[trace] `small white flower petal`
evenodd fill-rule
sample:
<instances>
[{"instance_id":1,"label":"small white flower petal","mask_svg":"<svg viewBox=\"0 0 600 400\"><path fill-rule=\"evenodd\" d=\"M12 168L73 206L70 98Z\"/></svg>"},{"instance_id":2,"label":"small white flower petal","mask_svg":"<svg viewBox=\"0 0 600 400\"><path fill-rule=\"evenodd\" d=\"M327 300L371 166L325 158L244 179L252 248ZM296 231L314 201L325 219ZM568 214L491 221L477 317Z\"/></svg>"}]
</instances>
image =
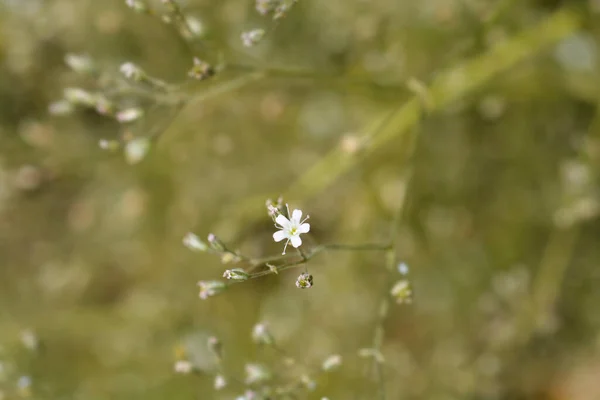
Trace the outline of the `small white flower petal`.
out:
<instances>
[{"instance_id":1,"label":"small white flower petal","mask_svg":"<svg viewBox=\"0 0 600 400\"><path fill-rule=\"evenodd\" d=\"M300 233L306 233L310 231L310 224L306 223L304 223L299 226L298 231Z\"/></svg>"},{"instance_id":2,"label":"small white flower petal","mask_svg":"<svg viewBox=\"0 0 600 400\"><path fill-rule=\"evenodd\" d=\"M296 248L297 248L302 245L302 240L299 235L298 237L296 234L296 236L292 236L290 239L291 242L293 247Z\"/></svg>"},{"instance_id":3,"label":"small white flower petal","mask_svg":"<svg viewBox=\"0 0 600 400\"><path fill-rule=\"evenodd\" d=\"M286 239L287 235L286 234L283 230L279 230L281 231L276 231L273 235L273 239L277 242L279 242L285 239Z\"/></svg>"},{"instance_id":4,"label":"small white flower petal","mask_svg":"<svg viewBox=\"0 0 600 400\"><path fill-rule=\"evenodd\" d=\"M280 225L281 227L285 228L290 225L290 221L283 215L281 214L276 217L276 223Z\"/></svg>"},{"instance_id":5,"label":"small white flower petal","mask_svg":"<svg viewBox=\"0 0 600 400\"><path fill-rule=\"evenodd\" d=\"M292 221L294 221L298 223L301 221L302 216L302 212L301 210L295 209L292 213Z\"/></svg>"}]
</instances>

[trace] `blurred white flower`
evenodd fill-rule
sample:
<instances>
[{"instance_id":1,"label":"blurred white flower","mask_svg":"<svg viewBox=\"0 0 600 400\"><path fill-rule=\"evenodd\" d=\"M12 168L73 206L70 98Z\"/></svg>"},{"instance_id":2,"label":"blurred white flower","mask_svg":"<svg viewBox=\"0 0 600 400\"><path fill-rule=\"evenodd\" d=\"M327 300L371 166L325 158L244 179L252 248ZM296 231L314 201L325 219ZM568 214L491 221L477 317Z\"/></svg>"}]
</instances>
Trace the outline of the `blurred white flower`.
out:
<instances>
[{"instance_id":1,"label":"blurred white flower","mask_svg":"<svg viewBox=\"0 0 600 400\"><path fill-rule=\"evenodd\" d=\"M310 228L310 224L303 222L310 217L308 216L303 220L301 220L303 211L296 209L291 213L291 220L290 220L281 214L276 217L277 228L281 229L273 234L273 238L277 242L287 239L282 255L285 253L288 243L291 241L293 247L298 248L302 243L302 239L300 238L300 234L309 232Z\"/></svg>"}]
</instances>

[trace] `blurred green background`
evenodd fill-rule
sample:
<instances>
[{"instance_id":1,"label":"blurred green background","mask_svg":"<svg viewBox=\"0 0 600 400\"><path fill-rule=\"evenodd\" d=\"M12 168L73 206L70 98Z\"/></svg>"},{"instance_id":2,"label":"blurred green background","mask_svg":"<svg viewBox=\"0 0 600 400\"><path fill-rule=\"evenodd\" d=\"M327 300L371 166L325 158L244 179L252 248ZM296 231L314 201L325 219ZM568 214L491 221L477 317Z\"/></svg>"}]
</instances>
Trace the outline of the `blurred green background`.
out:
<instances>
[{"instance_id":1,"label":"blurred green background","mask_svg":"<svg viewBox=\"0 0 600 400\"><path fill-rule=\"evenodd\" d=\"M81 399L233 399L244 392L242 381L246 362L261 362L278 373L279 382L294 382L331 354L343 355L340 369L317 377L317 389L297 391L298 399L383 399L371 359L358 356L358 349L371 347L381 302L400 275L386 270L386 255L376 252L326 253L309 262L315 285L306 291L294 287L299 269L243 283L214 298L199 300L196 281L220 278L225 268L214 255L190 252L181 242L187 232L218 234L251 256L278 254L282 247L272 241L273 226L264 209L265 200L290 192L285 201L311 215L311 232L305 244L387 242L393 214L403 207L393 240L398 260L408 264L414 296L412 305L392 305L383 325L384 391L387 399L508 399L589 400L600 399L600 268L600 228L597 217L600 164L600 125L596 121L599 81L598 53L600 1L486 0L300 0L277 25L257 12L253 0L181 0L182 11L199 22L202 47L191 47L156 16L135 13L119 0L0 0L0 359L0 398ZM78 109L63 117L47 112L68 86L109 92L123 62L134 62L154 77L178 85L183 103L151 106L153 96L118 100L147 108L144 119L123 125L92 110ZM153 138L145 160L130 166L120 152L102 151L98 142L133 137ZM223 368L232 385L220 392L212 389L217 366L205 343L212 334L223 342ZM63 63L69 53L89 55L101 73L97 79L76 74ZM269 325L280 350L256 346L250 338L253 324L263 321ZM194 55L219 67L214 78L196 82L187 76ZM255 27L267 30L264 39L253 48L244 47L239 35ZM175 373L174 364L181 356L193 363L199 373ZM297 366L282 364L283 352L299 361ZM387 131L384 142L361 139ZM245 81L251 71L267 71L264 76ZM150 4L162 15L167 9L159 1ZM488 61L468 65L475 56ZM557 16L564 22L543 24Z\"/></svg>"}]
</instances>

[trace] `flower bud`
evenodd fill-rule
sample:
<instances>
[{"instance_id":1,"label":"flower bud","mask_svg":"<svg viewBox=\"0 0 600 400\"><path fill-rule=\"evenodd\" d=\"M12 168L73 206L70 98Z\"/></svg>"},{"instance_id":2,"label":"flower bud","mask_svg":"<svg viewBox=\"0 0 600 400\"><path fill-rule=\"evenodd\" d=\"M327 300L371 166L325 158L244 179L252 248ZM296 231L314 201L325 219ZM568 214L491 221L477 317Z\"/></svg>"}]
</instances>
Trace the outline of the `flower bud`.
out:
<instances>
[{"instance_id":1,"label":"flower bud","mask_svg":"<svg viewBox=\"0 0 600 400\"><path fill-rule=\"evenodd\" d=\"M148 10L148 8L142 1L138 0L125 0L126 5L130 8L136 12L140 12L140 13L149 11Z\"/></svg>"},{"instance_id":2,"label":"flower bud","mask_svg":"<svg viewBox=\"0 0 600 400\"><path fill-rule=\"evenodd\" d=\"M236 269L226 270L223 275L224 278L239 281L244 281L249 280L250 276L247 272L240 268L234 268Z\"/></svg>"},{"instance_id":3,"label":"flower bud","mask_svg":"<svg viewBox=\"0 0 600 400\"><path fill-rule=\"evenodd\" d=\"M208 246L204 241L200 240L198 236L190 232L189 232L184 236L183 241L184 246L193 251L199 252L203 252L208 250Z\"/></svg>"},{"instance_id":4,"label":"flower bud","mask_svg":"<svg viewBox=\"0 0 600 400\"><path fill-rule=\"evenodd\" d=\"M64 91L64 96L66 100L72 104L77 105L81 105L89 107L95 107L96 103L96 97L92 94L80 88L66 88Z\"/></svg>"},{"instance_id":5,"label":"flower bud","mask_svg":"<svg viewBox=\"0 0 600 400\"><path fill-rule=\"evenodd\" d=\"M303 273L297 278L296 285L297 287L302 289L307 288L311 288L313 284L313 276L307 273Z\"/></svg>"},{"instance_id":6,"label":"flower bud","mask_svg":"<svg viewBox=\"0 0 600 400\"><path fill-rule=\"evenodd\" d=\"M270 345L274 344L274 339L267 327L267 325L263 323L258 323L253 327L252 334L252 338L255 343L259 344Z\"/></svg>"},{"instance_id":7,"label":"flower bud","mask_svg":"<svg viewBox=\"0 0 600 400\"><path fill-rule=\"evenodd\" d=\"M241 39L245 47L251 47L255 45L262 40L266 32L262 29L255 29L250 31L242 33L241 35Z\"/></svg>"},{"instance_id":8,"label":"flower bud","mask_svg":"<svg viewBox=\"0 0 600 400\"><path fill-rule=\"evenodd\" d=\"M214 296L223 292L227 287L226 283L219 281L198 281L199 291L199 297L204 300L210 297Z\"/></svg>"},{"instance_id":9,"label":"flower bud","mask_svg":"<svg viewBox=\"0 0 600 400\"><path fill-rule=\"evenodd\" d=\"M121 123L132 122L142 117L144 113L144 112L141 108L135 107L131 108L120 111L116 114L116 117L117 121Z\"/></svg>"},{"instance_id":10,"label":"flower bud","mask_svg":"<svg viewBox=\"0 0 600 400\"><path fill-rule=\"evenodd\" d=\"M339 354L334 354L325 359L322 365L322 370L328 372L338 368L342 363L342 358Z\"/></svg>"},{"instance_id":11,"label":"flower bud","mask_svg":"<svg viewBox=\"0 0 600 400\"><path fill-rule=\"evenodd\" d=\"M222 241L215 235L211 233L210 233L207 238L208 241L212 249L218 252L222 252L225 251L225 247Z\"/></svg>"},{"instance_id":12,"label":"flower bud","mask_svg":"<svg viewBox=\"0 0 600 400\"><path fill-rule=\"evenodd\" d=\"M90 57L84 55L80 55L74 54L68 53L70 54L66 54L64 59L66 64L75 72L85 74L89 74L95 72L95 67L93 62Z\"/></svg>"},{"instance_id":13,"label":"flower bud","mask_svg":"<svg viewBox=\"0 0 600 400\"><path fill-rule=\"evenodd\" d=\"M104 150L111 151L115 151L120 148L120 144L118 141L114 140L100 139L98 143L99 147Z\"/></svg>"},{"instance_id":14,"label":"flower bud","mask_svg":"<svg viewBox=\"0 0 600 400\"><path fill-rule=\"evenodd\" d=\"M150 148L150 140L147 138L137 138L128 142L125 146L125 155L126 161L130 164L136 164L143 160L148 152Z\"/></svg>"},{"instance_id":15,"label":"flower bud","mask_svg":"<svg viewBox=\"0 0 600 400\"><path fill-rule=\"evenodd\" d=\"M215 376L214 385L214 389L218 391L226 387L227 385L227 381L225 377L221 374L219 374Z\"/></svg>"},{"instance_id":16,"label":"flower bud","mask_svg":"<svg viewBox=\"0 0 600 400\"><path fill-rule=\"evenodd\" d=\"M302 383L306 388L306 389L310 391L314 391L315 390L317 385L316 381L306 374L303 374L300 379Z\"/></svg>"},{"instance_id":17,"label":"flower bud","mask_svg":"<svg viewBox=\"0 0 600 400\"><path fill-rule=\"evenodd\" d=\"M194 368L191 362L190 362L186 360L180 360L174 363L174 370L176 373L183 374L188 374L192 372Z\"/></svg>"}]
</instances>

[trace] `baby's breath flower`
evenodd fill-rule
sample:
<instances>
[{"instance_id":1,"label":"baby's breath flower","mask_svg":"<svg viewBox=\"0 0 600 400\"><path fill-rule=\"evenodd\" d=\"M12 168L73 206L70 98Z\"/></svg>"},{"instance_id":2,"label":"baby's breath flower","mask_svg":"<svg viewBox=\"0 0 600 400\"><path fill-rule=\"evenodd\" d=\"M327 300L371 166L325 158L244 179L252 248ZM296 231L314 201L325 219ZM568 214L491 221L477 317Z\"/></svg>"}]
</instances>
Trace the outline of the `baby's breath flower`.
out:
<instances>
[{"instance_id":1,"label":"baby's breath flower","mask_svg":"<svg viewBox=\"0 0 600 400\"><path fill-rule=\"evenodd\" d=\"M293 247L298 248L302 243L302 239L300 238L300 234L310 232L310 224L304 222L310 217L308 216L303 220L301 220L303 211L296 209L291 213L291 219L286 218L282 213L276 217L276 226L279 230L273 234L273 238L277 242L287 239L282 255L284 254L288 244L291 241Z\"/></svg>"},{"instance_id":2,"label":"baby's breath flower","mask_svg":"<svg viewBox=\"0 0 600 400\"><path fill-rule=\"evenodd\" d=\"M215 72L214 68L208 63L203 61L196 57L193 60L193 64L192 68L188 71L188 75L192 78L200 80L204 80L213 76Z\"/></svg>"},{"instance_id":3,"label":"baby's breath flower","mask_svg":"<svg viewBox=\"0 0 600 400\"><path fill-rule=\"evenodd\" d=\"M234 268L236 269L226 270L223 275L226 279L229 279L239 281L244 281L249 280L250 276L247 272L240 268Z\"/></svg>"},{"instance_id":4,"label":"baby's breath flower","mask_svg":"<svg viewBox=\"0 0 600 400\"><path fill-rule=\"evenodd\" d=\"M148 152L150 148L150 140L147 138L137 138L128 142L125 146L125 155L126 161L130 164L136 164L143 160Z\"/></svg>"},{"instance_id":5,"label":"baby's breath flower","mask_svg":"<svg viewBox=\"0 0 600 400\"><path fill-rule=\"evenodd\" d=\"M391 296L395 299L398 304L410 304L412 301L412 290L410 282L407 280L398 280L392 288L390 292Z\"/></svg>"},{"instance_id":6,"label":"baby's breath flower","mask_svg":"<svg viewBox=\"0 0 600 400\"><path fill-rule=\"evenodd\" d=\"M296 285L297 287L302 289L307 288L311 288L313 285L313 276L307 273L303 273L297 278Z\"/></svg>"},{"instance_id":7,"label":"baby's breath flower","mask_svg":"<svg viewBox=\"0 0 600 400\"><path fill-rule=\"evenodd\" d=\"M265 32L263 29L255 29L250 31L241 33L241 37L242 41L245 47L251 47L255 45L259 42L261 41L264 36Z\"/></svg>"},{"instance_id":8,"label":"baby's breath flower","mask_svg":"<svg viewBox=\"0 0 600 400\"><path fill-rule=\"evenodd\" d=\"M227 381L225 377L221 374L219 374L215 376L214 385L214 389L218 391L226 387L227 385Z\"/></svg>"},{"instance_id":9,"label":"baby's breath flower","mask_svg":"<svg viewBox=\"0 0 600 400\"><path fill-rule=\"evenodd\" d=\"M188 232L183 238L183 242L184 246L193 251L199 252L203 252L208 250L208 245L192 232Z\"/></svg>"},{"instance_id":10,"label":"baby's breath flower","mask_svg":"<svg viewBox=\"0 0 600 400\"><path fill-rule=\"evenodd\" d=\"M199 291L199 297L204 300L215 295L219 294L225 290L227 286L224 282L218 281L198 281Z\"/></svg>"},{"instance_id":11,"label":"baby's breath flower","mask_svg":"<svg viewBox=\"0 0 600 400\"><path fill-rule=\"evenodd\" d=\"M338 368L342 363L342 358L339 354L334 354L325 359L322 365L322 369L327 372Z\"/></svg>"},{"instance_id":12,"label":"baby's breath flower","mask_svg":"<svg viewBox=\"0 0 600 400\"><path fill-rule=\"evenodd\" d=\"M118 122L122 123L131 122L136 120L143 116L144 113L142 109L137 107L133 107L135 108L131 108L120 111L116 114L116 118Z\"/></svg>"},{"instance_id":13,"label":"baby's breath flower","mask_svg":"<svg viewBox=\"0 0 600 400\"><path fill-rule=\"evenodd\" d=\"M174 372L181 374L188 374L192 372L193 371L193 367L192 363L186 360L178 360L174 365Z\"/></svg>"},{"instance_id":14,"label":"baby's breath flower","mask_svg":"<svg viewBox=\"0 0 600 400\"><path fill-rule=\"evenodd\" d=\"M266 324L262 323L258 323L253 327L252 334L252 338L254 342L258 344L271 345L274 343L274 339L269 330Z\"/></svg>"},{"instance_id":15,"label":"baby's breath flower","mask_svg":"<svg viewBox=\"0 0 600 400\"><path fill-rule=\"evenodd\" d=\"M245 383L249 385L254 384L261 383L267 381L272 377L271 373L265 366L258 364L252 363L248 363L245 367L246 376Z\"/></svg>"}]
</instances>

